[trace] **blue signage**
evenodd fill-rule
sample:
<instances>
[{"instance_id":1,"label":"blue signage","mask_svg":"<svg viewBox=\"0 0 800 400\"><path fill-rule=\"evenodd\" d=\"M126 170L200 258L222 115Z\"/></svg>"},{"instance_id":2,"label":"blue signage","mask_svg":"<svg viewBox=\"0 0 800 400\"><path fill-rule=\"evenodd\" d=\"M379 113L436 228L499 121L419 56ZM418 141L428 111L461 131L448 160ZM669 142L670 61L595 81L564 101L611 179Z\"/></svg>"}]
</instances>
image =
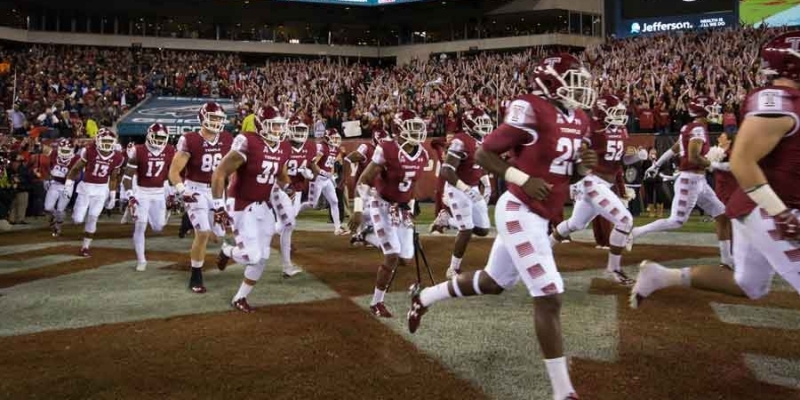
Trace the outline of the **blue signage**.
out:
<instances>
[{"instance_id":1,"label":"blue signage","mask_svg":"<svg viewBox=\"0 0 800 400\"><path fill-rule=\"evenodd\" d=\"M151 124L160 123L166 126L170 135L181 135L186 132L195 131L200 129L198 114L200 107L207 102L214 101L222 106L229 118L235 116L237 112L236 108L232 100L226 99L175 97L162 97L150 96L117 124L117 131L120 136L129 136L144 135Z\"/></svg>"},{"instance_id":2,"label":"blue signage","mask_svg":"<svg viewBox=\"0 0 800 400\"><path fill-rule=\"evenodd\" d=\"M686 30L706 29L730 27L738 26L737 15L733 12L714 13L650 18L632 19L622 20L617 28L617 37L628 37L643 34L655 34Z\"/></svg>"}]
</instances>

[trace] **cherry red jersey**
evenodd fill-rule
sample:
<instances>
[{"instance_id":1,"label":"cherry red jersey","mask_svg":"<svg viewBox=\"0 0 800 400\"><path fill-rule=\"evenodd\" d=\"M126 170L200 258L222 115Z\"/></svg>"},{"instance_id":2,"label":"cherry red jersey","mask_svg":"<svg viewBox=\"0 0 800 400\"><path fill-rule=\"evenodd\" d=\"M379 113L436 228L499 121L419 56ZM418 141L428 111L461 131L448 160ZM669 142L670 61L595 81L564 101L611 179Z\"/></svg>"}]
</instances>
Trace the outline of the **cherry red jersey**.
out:
<instances>
[{"instance_id":1,"label":"cherry red jersey","mask_svg":"<svg viewBox=\"0 0 800 400\"><path fill-rule=\"evenodd\" d=\"M374 184L380 197L389 202L403 204L409 203L414 197L414 186L416 181L421 175L428 161L429 157L426 150L420 145L413 154L407 154L396 141L386 141L377 146L371 161L384 167Z\"/></svg>"},{"instance_id":2,"label":"cherry red jersey","mask_svg":"<svg viewBox=\"0 0 800 400\"><path fill-rule=\"evenodd\" d=\"M614 176L623 168L622 159L625 154L626 144L629 137L627 131L624 127L609 126L597 121L592 121L592 130L590 138L591 142L590 148L596 152L598 156L598 164L593 170L601 174Z\"/></svg>"},{"instance_id":3,"label":"cherry red jersey","mask_svg":"<svg viewBox=\"0 0 800 400\"><path fill-rule=\"evenodd\" d=\"M800 125L796 122L791 131L786 132L783 138L768 155L762 158L759 164L771 187L788 208L800 209L800 152L800 135L797 134L800 129ZM792 117L796 121L800 121L800 90L783 87L765 87L750 94L745 103L741 114L746 118L752 116L764 116L783 115ZM757 206L739 186L731 196L726 209L726 213L729 217L738 218L748 214Z\"/></svg>"},{"instance_id":4,"label":"cherry red jersey","mask_svg":"<svg viewBox=\"0 0 800 400\"><path fill-rule=\"evenodd\" d=\"M157 153L152 152L146 145L140 144L128 149L127 153L129 161L129 165L136 168L137 185L141 187L152 188L162 188L165 181L167 180L169 168L175 154L175 148L168 144L163 150Z\"/></svg>"},{"instance_id":5,"label":"cherry red jersey","mask_svg":"<svg viewBox=\"0 0 800 400\"><path fill-rule=\"evenodd\" d=\"M200 132L186 132L179 140L177 146L177 150L188 154L190 158L186 166L186 179L200 183L210 184L213 171L219 164L221 160L230 150L233 139L230 133L224 131L217 135L213 142L205 140Z\"/></svg>"},{"instance_id":6,"label":"cherry red jersey","mask_svg":"<svg viewBox=\"0 0 800 400\"><path fill-rule=\"evenodd\" d=\"M717 196L723 204L727 204L734 191L738 188L738 183L733 175L730 171L718 170L714 170L714 189ZM730 155L730 149L728 149L722 162L728 162Z\"/></svg>"},{"instance_id":7,"label":"cherry red jersey","mask_svg":"<svg viewBox=\"0 0 800 400\"><path fill-rule=\"evenodd\" d=\"M563 218L563 206L569 197L569 184L582 144L589 139L591 132L589 118L583 110L562 111L547 100L534 95L523 95L510 103L502 124L484 139L482 147L488 151L498 154L509 152L511 164L532 177L538 177L553 185L549 196L542 201L536 200L527 195L521 187L507 182L509 191L526 204L535 213L550 221L556 221Z\"/></svg>"},{"instance_id":8,"label":"cherry red jersey","mask_svg":"<svg viewBox=\"0 0 800 400\"><path fill-rule=\"evenodd\" d=\"M308 169L316 155L316 147L312 142L305 141L302 146L298 148L292 145L287 164L287 173L290 179L292 187L295 191L300 191L304 190L305 184L305 178L299 169L303 168Z\"/></svg>"},{"instance_id":9,"label":"cherry red jersey","mask_svg":"<svg viewBox=\"0 0 800 400\"><path fill-rule=\"evenodd\" d=\"M478 139L464 132L460 132L455 134L447 150L449 155L453 155L461 160L456 170L457 177L469 186L478 186L480 179L484 174L484 170L476 163L475 156L477 149L481 143Z\"/></svg>"},{"instance_id":10,"label":"cherry red jersey","mask_svg":"<svg viewBox=\"0 0 800 400\"><path fill-rule=\"evenodd\" d=\"M288 142L280 142L274 148L267 145L261 135L248 134L236 136L231 148L247 160L236 170L236 178L233 182L231 193L235 199L234 211L241 211L253 202L267 202L272 192L274 185L281 170L288 160L291 149Z\"/></svg>"},{"instance_id":11,"label":"cherry red jersey","mask_svg":"<svg viewBox=\"0 0 800 400\"><path fill-rule=\"evenodd\" d=\"M703 171L705 168L701 165L690 162L688 150L690 141L695 140L701 140L703 143L700 153L701 156L705 156L709 150L709 137L706 125L697 122L693 122L683 126L680 132L680 158L679 171Z\"/></svg>"},{"instance_id":12,"label":"cherry red jersey","mask_svg":"<svg viewBox=\"0 0 800 400\"><path fill-rule=\"evenodd\" d=\"M56 156L57 151L53 150L50 155L50 166L51 164L50 175L52 180L59 183L65 183L68 173L80 158L78 155L74 155L66 160Z\"/></svg>"},{"instance_id":13,"label":"cherry red jersey","mask_svg":"<svg viewBox=\"0 0 800 400\"><path fill-rule=\"evenodd\" d=\"M98 184L109 184L109 179L113 172L121 167L124 161L124 157L121 152L113 151L107 156L101 155L95 146L91 145L82 149L80 153L80 159L85 163L83 180L85 183Z\"/></svg>"},{"instance_id":14,"label":"cherry red jersey","mask_svg":"<svg viewBox=\"0 0 800 400\"><path fill-rule=\"evenodd\" d=\"M356 182L360 177L363 172L364 172L371 161L375 150L375 145L371 143L363 143L355 150L364 157L362 160L358 162L357 167L357 171L355 177Z\"/></svg>"},{"instance_id":15,"label":"cherry red jersey","mask_svg":"<svg viewBox=\"0 0 800 400\"><path fill-rule=\"evenodd\" d=\"M318 143L316 147L317 153L322 156L318 159L317 164L320 170L325 175L331 175L339 152L339 149L330 145L326 143Z\"/></svg>"}]
</instances>

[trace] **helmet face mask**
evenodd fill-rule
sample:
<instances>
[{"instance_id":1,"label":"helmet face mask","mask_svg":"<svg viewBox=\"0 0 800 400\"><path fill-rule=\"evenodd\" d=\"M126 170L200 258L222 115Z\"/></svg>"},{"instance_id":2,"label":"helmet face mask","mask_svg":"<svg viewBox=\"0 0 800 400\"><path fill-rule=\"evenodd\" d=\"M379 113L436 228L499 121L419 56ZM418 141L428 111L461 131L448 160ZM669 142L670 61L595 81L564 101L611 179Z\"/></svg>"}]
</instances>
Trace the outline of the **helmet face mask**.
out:
<instances>
[{"instance_id":1,"label":"helmet face mask","mask_svg":"<svg viewBox=\"0 0 800 400\"><path fill-rule=\"evenodd\" d=\"M109 153L114 151L117 143L117 139L116 134L106 128L104 128L99 131L95 140L97 149L102 152Z\"/></svg>"},{"instance_id":2,"label":"helmet face mask","mask_svg":"<svg viewBox=\"0 0 800 400\"><path fill-rule=\"evenodd\" d=\"M74 154L72 147L69 142L65 139L66 140L62 140L58 143L57 154L58 158L64 160L68 160L72 158Z\"/></svg>"},{"instance_id":3,"label":"helmet face mask","mask_svg":"<svg viewBox=\"0 0 800 400\"><path fill-rule=\"evenodd\" d=\"M597 93L593 87L591 73L581 65L580 59L566 53L547 58L535 68L533 80L539 90L548 98L558 102L568 109L587 109L592 107L597 98Z\"/></svg>"},{"instance_id":4,"label":"helmet face mask","mask_svg":"<svg viewBox=\"0 0 800 400\"><path fill-rule=\"evenodd\" d=\"M201 125L204 129L215 134L222 132L227 121L227 116L221 106L213 102L209 102L202 106L199 113L199 117Z\"/></svg>"},{"instance_id":5,"label":"helmet face mask","mask_svg":"<svg viewBox=\"0 0 800 400\"><path fill-rule=\"evenodd\" d=\"M476 109L465 112L462 118L464 130L471 134L474 134L483 137L492 132L494 128L491 119L482 109Z\"/></svg>"},{"instance_id":6,"label":"helmet face mask","mask_svg":"<svg viewBox=\"0 0 800 400\"><path fill-rule=\"evenodd\" d=\"M425 121L418 117L413 111L405 110L395 115L393 123L395 130L400 132L396 134L402 141L401 145L410 144L415 146L425 141L427 133L427 130Z\"/></svg>"},{"instance_id":7,"label":"helmet face mask","mask_svg":"<svg viewBox=\"0 0 800 400\"><path fill-rule=\"evenodd\" d=\"M302 144L306 142L309 134L309 127L303 122L296 118L292 118L288 123L287 128L289 137L291 141L298 144Z\"/></svg>"},{"instance_id":8,"label":"helmet face mask","mask_svg":"<svg viewBox=\"0 0 800 400\"><path fill-rule=\"evenodd\" d=\"M148 130L146 141L147 146L154 151L162 151L167 145L169 141L169 135L164 126L160 124L153 124Z\"/></svg>"},{"instance_id":9,"label":"helmet face mask","mask_svg":"<svg viewBox=\"0 0 800 400\"><path fill-rule=\"evenodd\" d=\"M328 144L333 147L337 148L341 146L341 137L338 132L334 129L330 129L326 134L325 139Z\"/></svg>"},{"instance_id":10,"label":"helmet face mask","mask_svg":"<svg viewBox=\"0 0 800 400\"><path fill-rule=\"evenodd\" d=\"M281 116L276 108L271 106L265 106L260 109L255 118L257 133L264 139L274 144L283 140L287 132L287 121Z\"/></svg>"}]
</instances>

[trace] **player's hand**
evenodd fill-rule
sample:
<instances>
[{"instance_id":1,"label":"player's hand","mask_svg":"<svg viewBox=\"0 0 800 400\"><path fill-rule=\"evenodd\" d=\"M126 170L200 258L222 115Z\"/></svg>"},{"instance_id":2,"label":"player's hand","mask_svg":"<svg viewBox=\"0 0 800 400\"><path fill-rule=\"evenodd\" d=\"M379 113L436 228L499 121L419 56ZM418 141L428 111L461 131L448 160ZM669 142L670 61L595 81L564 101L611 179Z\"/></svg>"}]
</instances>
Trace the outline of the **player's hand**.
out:
<instances>
[{"instance_id":1,"label":"player's hand","mask_svg":"<svg viewBox=\"0 0 800 400\"><path fill-rule=\"evenodd\" d=\"M797 218L800 211L787 209L773 217L778 235L783 239L793 241L800 240L800 219Z\"/></svg>"},{"instance_id":2,"label":"player's hand","mask_svg":"<svg viewBox=\"0 0 800 400\"><path fill-rule=\"evenodd\" d=\"M651 179L655 178L658 174L659 168L657 165L654 164L646 170L644 174L644 178L647 179Z\"/></svg>"},{"instance_id":3,"label":"player's hand","mask_svg":"<svg viewBox=\"0 0 800 400\"><path fill-rule=\"evenodd\" d=\"M579 155L580 165L582 165L585 169L589 170L593 169L597 166L598 162L598 158L597 153L593 150L585 147L580 150Z\"/></svg>"},{"instance_id":4,"label":"player's hand","mask_svg":"<svg viewBox=\"0 0 800 400\"><path fill-rule=\"evenodd\" d=\"M197 203L198 201L199 193L190 193L186 192L182 195L182 199L185 204L192 203Z\"/></svg>"},{"instance_id":5,"label":"player's hand","mask_svg":"<svg viewBox=\"0 0 800 400\"><path fill-rule=\"evenodd\" d=\"M350 219L348 223L348 227L351 232L357 232L361 225L363 220L363 213L361 212L354 212Z\"/></svg>"},{"instance_id":6,"label":"player's hand","mask_svg":"<svg viewBox=\"0 0 800 400\"><path fill-rule=\"evenodd\" d=\"M525 183L522 188L526 194L537 200L542 200L546 198L549 194L553 186L553 185L540 178L536 177L530 177Z\"/></svg>"},{"instance_id":7,"label":"player's hand","mask_svg":"<svg viewBox=\"0 0 800 400\"><path fill-rule=\"evenodd\" d=\"M127 208L130 216L133 221L136 221L137 217L138 201L135 197L129 197L127 204Z\"/></svg>"},{"instance_id":8,"label":"player's hand","mask_svg":"<svg viewBox=\"0 0 800 400\"><path fill-rule=\"evenodd\" d=\"M214 223L219 225L223 227L223 229L227 228L230 224L231 217L230 216L224 207L219 207L214 210Z\"/></svg>"},{"instance_id":9,"label":"player's hand","mask_svg":"<svg viewBox=\"0 0 800 400\"><path fill-rule=\"evenodd\" d=\"M307 168L301 168L298 170L306 180L312 180L314 177L313 171Z\"/></svg>"}]
</instances>

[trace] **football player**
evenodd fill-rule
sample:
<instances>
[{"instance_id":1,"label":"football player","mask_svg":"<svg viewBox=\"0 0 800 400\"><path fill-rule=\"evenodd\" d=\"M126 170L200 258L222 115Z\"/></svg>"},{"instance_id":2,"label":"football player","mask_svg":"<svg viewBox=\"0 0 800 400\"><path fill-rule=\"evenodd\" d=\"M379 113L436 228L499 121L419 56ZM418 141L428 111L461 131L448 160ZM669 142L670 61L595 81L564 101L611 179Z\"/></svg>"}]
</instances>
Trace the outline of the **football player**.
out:
<instances>
[{"instance_id":1,"label":"football player","mask_svg":"<svg viewBox=\"0 0 800 400\"><path fill-rule=\"evenodd\" d=\"M232 307L243 312L253 312L252 308L247 301L247 297L263 273L270 251L271 238L275 230L276 221L270 203L274 198L274 186L279 186L279 190L291 190L287 173L287 162L291 151L290 144L282 140L286 127L286 121L275 107L265 106L256 113L255 123L257 134L240 134L235 139L231 151L222 160L212 177L213 205L215 222L225 227L232 218L236 247L224 243L218 257L218 263L226 264L230 258L245 266L244 278L231 303ZM226 179L235 173L236 177L234 185L230 190L235 198L232 215L227 214L224 197Z\"/></svg>"},{"instance_id":2,"label":"football player","mask_svg":"<svg viewBox=\"0 0 800 400\"><path fill-rule=\"evenodd\" d=\"M555 244L568 239L571 233L586 228L591 221L600 216L615 225L609 237L609 256L605 274L611 280L624 285L630 285L634 283L623 271L620 264L622 251L633 226L633 218L622 199L613 192L612 188L616 183L617 176L622 172L628 136L625 126L628 118L626 107L616 96L608 95L599 98L593 107L592 118L591 148L598 154L598 163L591 173L576 184L575 204L570 218L558 224L551 236L551 243ZM635 162L638 156L627 157L627 164Z\"/></svg>"},{"instance_id":3,"label":"football player","mask_svg":"<svg viewBox=\"0 0 800 400\"><path fill-rule=\"evenodd\" d=\"M325 133L322 143L317 143L317 165L320 171L315 180L310 183L308 202L303 207L303 209L311 208L315 207L319 199L320 195L323 195L329 204L334 225L334 233L337 235L349 235L349 230L342 228L341 223L336 193L332 173L338 156L340 151L341 137L335 128L330 128Z\"/></svg>"},{"instance_id":4,"label":"football player","mask_svg":"<svg viewBox=\"0 0 800 400\"><path fill-rule=\"evenodd\" d=\"M51 172L50 170L51 181L46 193L44 207L45 211L51 214L51 220L52 236L56 237L60 236L66 208L68 204L68 197L63 196L67 174L79 159L75 153L72 143L67 139L60 139L50 154L50 158Z\"/></svg>"},{"instance_id":5,"label":"football player","mask_svg":"<svg viewBox=\"0 0 800 400\"><path fill-rule=\"evenodd\" d=\"M576 57L568 53L543 59L535 69L531 80L538 94L523 95L509 104L503 123L485 138L476 156L478 163L488 172L505 178L509 189L499 197L495 210L495 220L498 232L485 269L453 276L451 280L423 290L416 284L411 287L412 304L407 316L409 330L413 333L419 328L422 317L433 303L450 298L501 293L522 280L534 299L535 329L556 400L578 399L570 380L561 336L560 307L564 284L556 266L548 235L549 222L563 214L563 206L569 196L569 185L573 175L584 175L597 163L597 155L585 145L591 132L589 118L583 110L592 106L596 97L590 74ZM504 161L501 155L507 152L511 154L511 163Z\"/></svg>"},{"instance_id":6,"label":"football player","mask_svg":"<svg viewBox=\"0 0 800 400\"><path fill-rule=\"evenodd\" d=\"M461 271L460 267L462 259L472 235L483 237L489 234L490 224L487 202L491 192L488 176L475 160L475 153L482 143L483 137L493 130L491 119L482 109L477 108L465 112L462 116L463 131L456 134L450 142L445 160L440 170L440 174L445 180L444 199L452 213L452 218L446 210L442 209L434 222L434 230L439 231L446 226L458 229L454 248L446 275L448 279ZM484 194L480 191L479 184L484 185Z\"/></svg>"},{"instance_id":7,"label":"football player","mask_svg":"<svg viewBox=\"0 0 800 400\"><path fill-rule=\"evenodd\" d=\"M735 272L715 266L699 266L691 268L669 269L652 262L643 262L630 299L634 309L646 297L656 291L669 286L683 286L757 299L766 295L770 289L773 276L776 272L800 294L800 189L797 184L800 180L800 109L800 31L791 31L774 38L761 47L762 71L773 79L770 85L759 89L747 96L743 110L744 119L739 129L730 159L730 168L739 185L727 203L726 214L732 219Z\"/></svg>"},{"instance_id":8,"label":"football player","mask_svg":"<svg viewBox=\"0 0 800 400\"><path fill-rule=\"evenodd\" d=\"M357 182L370 163L375 150L383 141L392 140L391 135L384 129L380 119L373 123L372 142L363 143L355 150L348 154L345 158L351 165L351 167L355 173L353 178ZM349 228L353 235L350 240L351 245L362 243L363 244L368 243L375 247L380 246L369 218L363 218L360 225L356 224L352 218L349 222ZM369 215L369 203L361 199L359 203L363 204L364 213ZM360 193L356 190L354 194L354 198L358 198Z\"/></svg>"},{"instance_id":9,"label":"football player","mask_svg":"<svg viewBox=\"0 0 800 400\"><path fill-rule=\"evenodd\" d=\"M110 128L101 128L97 133L94 145L87 146L81 150L79 159L70 170L65 181L63 195L67 202L72 195L74 184L74 179L83 171L83 179L78 185L76 191L78 195L73 208L73 221L77 224L85 223L85 231L80 255L84 257L90 257L89 249L97 228L97 221L104 208L111 210L114 206L116 201L116 189L118 185L119 172L124 160L123 154L115 150L117 143L117 135Z\"/></svg>"},{"instance_id":10,"label":"football player","mask_svg":"<svg viewBox=\"0 0 800 400\"><path fill-rule=\"evenodd\" d=\"M218 237L224 237L225 233L224 227L214 223L212 210L211 179L212 173L230 149L233 138L224 128L228 118L222 107L214 102L208 102L200 108L198 115L201 126L200 131L188 132L181 136L177 145L177 150L169 170L169 179L175 188L177 196L182 197L195 232L190 254L191 270L189 285L190 290L195 293L205 293L206 289L203 281L202 270L208 241L212 233ZM180 172L186 170L184 182Z\"/></svg>"},{"instance_id":11,"label":"football player","mask_svg":"<svg viewBox=\"0 0 800 400\"><path fill-rule=\"evenodd\" d=\"M676 155L680 156L679 174L675 180L673 199L669 218L661 219L640 227L633 228L626 247L630 247L634 239L653 232L678 229L684 225L689 218L693 209L698 206L706 213L715 219L721 259L720 265L730 268L734 265L731 250L731 236L729 219L725 216L725 207L706 180L706 169L714 170L720 168L720 164L716 162L712 163L705 157L709 149L709 137L707 127L707 119L715 116L719 108L713 100L703 95L692 99L688 106L688 110L694 121L682 127L679 140L667 151L645 172L645 176L653 177L657 174L660 167Z\"/></svg>"},{"instance_id":12,"label":"football player","mask_svg":"<svg viewBox=\"0 0 800 400\"><path fill-rule=\"evenodd\" d=\"M392 126L395 141L383 141L376 147L370 163L359 179L358 184L359 197L354 200L353 224L357 226L363 221L364 203L369 202L369 216L384 255L383 262L378 268L373 298L370 303L370 310L376 316L389 318L393 316L384 303L384 296L390 282L393 270L397 267L400 260L409 266L415 251L413 236L414 232L413 209L412 203L416 183L428 162L428 155L423 145L427 133L425 122L410 110L403 110L394 115Z\"/></svg>"},{"instance_id":13,"label":"football player","mask_svg":"<svg viewBox=\"0 0 800 400\"><path fill-rule=\"evenodd\" d=\"M291 150L287 164L287 173L291 182L292 196L290 197L284 192L279 190L276 194L280 198L278 202L272 204L278 218L277 231L280 235L280 245L283 268L283 276L289 278L303 271L294 265L291 260L291 243L292 233L296 225L296 217L300 211L301 197L307 182L312 182L321 171L314 161L317 153L313 143L307 141L309 133L309 126L303 122L299 116L294 116L288 120L286 135L291 146ZM286 218L282 219L283 214Z\"/></svg>"},{"instance_id":14,"label":"football player","mask_svg":"<svg viewBox=\"0 0 800 400\"><path fill-rule=\"evenodd\" d=\"M123 179L124 195L127 200L129 214L134 223L133 241L137 259L136 271L145 271L147 263L145 255L145 233L148 223L153 231L160 232L166 224L166 214L167 210L166 195L164 184L167 180L168 170L175 154L175 148L168 144L169 134L166 127L159 122L148 127L145 144L127 148L128 162ZM133 183L134 178L138 182L134 191Z\"/></svg>"}]
</instances>

